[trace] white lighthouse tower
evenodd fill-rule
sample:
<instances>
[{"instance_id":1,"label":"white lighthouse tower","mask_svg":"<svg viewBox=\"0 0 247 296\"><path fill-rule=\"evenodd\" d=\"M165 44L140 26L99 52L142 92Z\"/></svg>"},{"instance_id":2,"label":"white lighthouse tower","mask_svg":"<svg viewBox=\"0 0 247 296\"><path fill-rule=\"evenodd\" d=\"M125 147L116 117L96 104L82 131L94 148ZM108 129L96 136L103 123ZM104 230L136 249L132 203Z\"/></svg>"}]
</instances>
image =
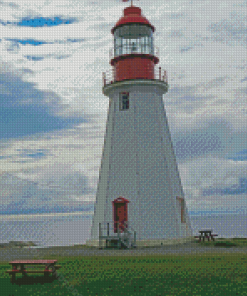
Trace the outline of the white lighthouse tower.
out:
<instances>
[{"instance_id":1,"label":"white lighthouse tower","mask_svg":"<svg viewBox=\"0 0 247 296\"><path fill-rule=\"evenodd\" d=\"M112 66L112 72L104 74L103 94L109 97L109 106L104 145L91 234L91 238L86 245L97 246L107 246L116 243L120 246L152 246L166 244L175 244L190 241L192 237L192 231L173 149L162 97L168 90L166 73L154 67L159 61L154 45L153 34L155 29L141 13L141 9L132 5L124 9L124 15L111 30L114 37L114 53L110 62Z\"/></svg>"}]
</instances>

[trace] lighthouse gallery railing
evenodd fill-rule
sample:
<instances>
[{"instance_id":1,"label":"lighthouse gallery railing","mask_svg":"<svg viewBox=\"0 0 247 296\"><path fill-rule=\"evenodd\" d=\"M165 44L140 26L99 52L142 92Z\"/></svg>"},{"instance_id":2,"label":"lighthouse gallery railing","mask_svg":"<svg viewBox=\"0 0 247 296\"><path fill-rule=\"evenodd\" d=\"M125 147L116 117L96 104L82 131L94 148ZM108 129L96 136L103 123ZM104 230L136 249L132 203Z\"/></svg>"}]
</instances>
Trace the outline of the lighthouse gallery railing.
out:
<instances>
[{"instance_id":1,"label":"lighthouse gallery railing","mask_svg":"<svg viewBox=\"0 0 247 296\"><path fill-rule=\"evenodd\" d=\"M104 86L117 82L116 77L115 70L114 68L105 72L103 72L103 84ZM167 72L160 67L154 69L154 79L157 80L162 81L168 83L168 81Z\"/></svg>"},{"instance_id":2,"label":"lighthouse gallery railing","mask_svg":"<svg viewBox=\"0 0 247 296\"><path fill-rule=\"evenodd\" d=\"M126 44L124 45L116 46L115 48L111 48L109 51L109 56L110 60L121 55L132 54L148 54L156 56L159 56L159 48L157 47L153 47L149 45L145 44L134 44L130 45Z\"/></svg>"}]
</instances>

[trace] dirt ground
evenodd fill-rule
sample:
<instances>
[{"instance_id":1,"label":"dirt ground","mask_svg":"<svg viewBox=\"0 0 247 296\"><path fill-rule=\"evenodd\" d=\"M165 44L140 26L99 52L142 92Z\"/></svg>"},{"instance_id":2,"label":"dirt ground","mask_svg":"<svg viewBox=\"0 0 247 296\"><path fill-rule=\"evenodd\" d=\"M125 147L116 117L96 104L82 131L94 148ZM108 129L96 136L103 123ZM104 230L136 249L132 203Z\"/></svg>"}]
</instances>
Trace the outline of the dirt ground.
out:
<instances>
[{"instance_id":1,"label":"dirt ground","mask_svg":"<svg viewBox=\"0 0 247 296\"><path fill-rule=\"evenodd\" d=\"M97 248L92 248L80 246L74 246L54 247L35 249L22 248L18 248L0 249L0 262L3 262L20 259L45 259L46 256L50 255L55 257L58 256L113 256L134 256L157 255L175 254L179 255L194 254L217 253L241 253L247 256L247 246L243 247L216 247L212 245L208 246L204 246L203 243L189 242L187 243L170 246L150 247L146 248L124 249L105 249L101 250Z\"/></svg>"}]
</instances>

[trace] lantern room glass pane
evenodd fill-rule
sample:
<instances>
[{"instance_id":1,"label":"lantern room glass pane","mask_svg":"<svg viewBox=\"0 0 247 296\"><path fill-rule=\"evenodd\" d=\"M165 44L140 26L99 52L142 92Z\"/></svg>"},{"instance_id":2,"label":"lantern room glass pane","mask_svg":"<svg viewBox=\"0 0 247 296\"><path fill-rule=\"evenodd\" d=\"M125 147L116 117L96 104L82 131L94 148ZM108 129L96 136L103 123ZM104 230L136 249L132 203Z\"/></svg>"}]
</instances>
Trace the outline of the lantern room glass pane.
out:
<instances>
[{"instance_id":1,"label":"lantern room glass pane","mask_svg":"<svg viewBox=\"0 0 247 296\"><path fill-rule=\"evenodd\" d=\"M153 38L153 31L149 26L136 24L132 24L130 25L126 25L122 26L115 30L114 35L114 57L121 55L129 54L133 53L142 54L149 54L154 55Z\"/></svg>"}]
</instances>

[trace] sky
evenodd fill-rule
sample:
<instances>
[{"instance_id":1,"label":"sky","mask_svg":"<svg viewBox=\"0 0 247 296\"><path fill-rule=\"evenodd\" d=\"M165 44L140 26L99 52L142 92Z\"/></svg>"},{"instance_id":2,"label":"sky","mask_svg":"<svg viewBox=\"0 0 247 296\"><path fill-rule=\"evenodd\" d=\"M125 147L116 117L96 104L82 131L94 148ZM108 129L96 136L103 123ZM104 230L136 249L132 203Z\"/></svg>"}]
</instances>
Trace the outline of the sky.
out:
<instances>
[{"instance_id":1,"label":"sky","mask_svg":"<svg viewBox=\"0 0 247 296\"><path fill-rule=\"evenodd\" d=\"M5 0L0 3L0 216L38 214L52 213L57 216L63 213L92 213L95 200L107 117L108 99L102 92L102 72L110 70L109 51L114 45L111 29L123 14L123 10L130 2L124 3L119 0L103 0L99 1L75 0L70 1L54 0ZM155 46L159 48L160 66L168 73L169 91L163 98L188 209L191 215L211 213L247 213L247 27L247 0L165 0L135 0L135 5L141 7L143 15L156 27L154 38Z\"/></svg>"}]
</instances>

